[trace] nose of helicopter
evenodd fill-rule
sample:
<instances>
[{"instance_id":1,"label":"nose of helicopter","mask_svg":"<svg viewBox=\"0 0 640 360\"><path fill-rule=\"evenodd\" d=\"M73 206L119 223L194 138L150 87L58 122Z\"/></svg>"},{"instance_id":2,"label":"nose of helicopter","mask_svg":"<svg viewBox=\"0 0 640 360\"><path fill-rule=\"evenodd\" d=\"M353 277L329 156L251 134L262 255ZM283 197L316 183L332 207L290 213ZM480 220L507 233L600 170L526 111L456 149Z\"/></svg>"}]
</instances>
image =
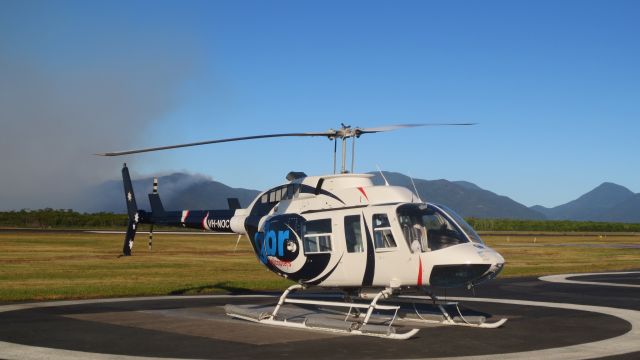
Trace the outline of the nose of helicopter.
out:
<instances>
[{"instance_id":1,"label":"nose of helicopter","mask_svg":"<svg viewBox=\"0 0 640 360\"><path fill-rule=\"evenodd\" d=\"M488 280L495 278L502 270L504 266L505 261L501 254L492 249L486 248L490 250L490 254L488 256L491 262L491 266L490 267L485 274L478 279L473 280L472 283L475 285Z\"/></svg>"},{"instance_id":2,"label":"nose of helicopter","mask_svg":"<svg viewBox=\"0 0 640 360\"><path fill-rule=\"evenodd\" d=\"M441 255L445 255L448 261L442 263L442 265L434 264L430 277L430 285L436 287L453 287L477 285L483 282L494 278L502 271L505 261L501 254L490 248L484 245L467 243L448 248L443 251ZM454 257L457 264L451 264Z\"/></svg>"}]
</instances>

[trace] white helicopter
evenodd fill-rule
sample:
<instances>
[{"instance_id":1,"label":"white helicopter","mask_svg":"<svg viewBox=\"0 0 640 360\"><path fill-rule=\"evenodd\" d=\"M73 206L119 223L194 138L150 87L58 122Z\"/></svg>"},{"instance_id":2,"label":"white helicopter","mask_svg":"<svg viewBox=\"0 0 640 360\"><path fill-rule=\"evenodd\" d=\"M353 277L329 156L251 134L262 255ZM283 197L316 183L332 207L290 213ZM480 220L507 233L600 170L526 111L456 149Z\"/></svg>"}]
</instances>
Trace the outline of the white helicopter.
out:
<instances>
[{"instance_id":1,"label":"white helicopter","mask_svg":"<svg viewBox=\"0 0 640 360\"><path fill-rule=\"evenodd\" d=\"M138 210L128 170L125 163L122 171L129 221L123 247L123 256L131 255L137 225L142 223L155 224L180 226L240 235L248 237L258 260L271 271L295 282L281 296L275 308L268 311L247 307L226 305L226 313L232 317L272 325L406 340L419 332L419 327L400 333L393 325L398 318L418 322L434 322L420 313L414 303L434 304L442 314L435 321L443 324L495 328L503 325L507 319L488 324L483 317L474 322L463 316L457 304L440 301L431 292L438 288L471 287L496 277L504 267L504 257L484 244L481 238L463 218L447 207L422 201L416 191L388 184L376 186L372 182L372 174L354 174L355 139L365 134L422 126L469 125L474 124L418 124L396 125L374 128L353 128L342 124L341 129L322 132L269 134L125 151L96 154L104 156L117 156L207 144L276 137L326 137L334 141L333 160L334 174L309 177L300 171L287 174L287 183L262 192L247 208L241 208L237 199L228 199L230 209L165 211L159 197L155 180L153 193L149 194L151 212ZM280 315L282 306L288 303L348 309L343 320L308 318L296 322ZM343 302L288 297L291 292L314 286L341 290L345 294ZM338 139L342 141L342 161L340 174L336 172L336 152ZM417 317L401 312L402 302L413 302ZM352 140L351 173L346 168L347 141ZM392 317L376 322L377 313L390 312ZM444 305L453 305L459 316L451 316ZM371 300L364 303L353 299Z\"/></svg>"}]
</instances>

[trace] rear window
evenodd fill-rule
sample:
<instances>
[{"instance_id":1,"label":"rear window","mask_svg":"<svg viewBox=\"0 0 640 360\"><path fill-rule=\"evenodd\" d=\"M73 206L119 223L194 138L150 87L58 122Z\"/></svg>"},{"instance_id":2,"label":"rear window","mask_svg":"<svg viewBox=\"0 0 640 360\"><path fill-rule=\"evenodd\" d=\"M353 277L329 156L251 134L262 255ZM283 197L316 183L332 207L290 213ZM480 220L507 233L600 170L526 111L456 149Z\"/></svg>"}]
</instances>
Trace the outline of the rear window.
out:
<instances>
[{"instance_id":1,"label":"rear window","mask_svg":"<svg viewBox=\"0 0 640 360\"><path fill-rule=\"evenodd\" d=\"M322 253L328 253L332 251L332 243L331 238L332 228L331 219L323 219L319 220L313 220L305 222L303 229L304 236L303 243L305 254Z\"/></svg>"}]
</instances>

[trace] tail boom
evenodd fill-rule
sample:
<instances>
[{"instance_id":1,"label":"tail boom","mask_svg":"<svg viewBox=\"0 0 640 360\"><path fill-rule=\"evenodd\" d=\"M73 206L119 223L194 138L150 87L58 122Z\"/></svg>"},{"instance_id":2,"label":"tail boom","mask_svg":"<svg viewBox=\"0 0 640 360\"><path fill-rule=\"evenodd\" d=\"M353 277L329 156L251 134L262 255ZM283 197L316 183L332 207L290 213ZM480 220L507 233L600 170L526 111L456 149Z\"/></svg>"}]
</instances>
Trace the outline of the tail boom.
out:
<instances>
[{"instance_id":1,"label":"tail boom","mask_svg":"<svg viewBox=\"0 0 640 360\"><path fill-rule=\"evenodd\" d=\"M195 210L165 211L157 191L157 181L154 181L154 192L148 195L152 212L138 210L131 180L127 166L124 164L122 171L125 199L127 207L128 222L127 229L123 245L123 255L130 256L138 225L143 224L172 226L197 229L215 232L224 233L247 234L244 225L246 216L244 214L245 209L240 208L220 210ZM233 204L237 203L236 198Z\"/></svg>"},{"instance_id":2,"label":"tail boom","mask_svg":"<svg viewBox=\"0 0 640 360\"><path fill-rule=\"evenodd\" d=\"M181 211L171 211L165 212L160 216L156 216L155 212L151 213L150 223L161 225L198 229L216 232L227 233L238 233L232 229L231 224L237 210L183 210Z\"/></svg>"}]
</instances>

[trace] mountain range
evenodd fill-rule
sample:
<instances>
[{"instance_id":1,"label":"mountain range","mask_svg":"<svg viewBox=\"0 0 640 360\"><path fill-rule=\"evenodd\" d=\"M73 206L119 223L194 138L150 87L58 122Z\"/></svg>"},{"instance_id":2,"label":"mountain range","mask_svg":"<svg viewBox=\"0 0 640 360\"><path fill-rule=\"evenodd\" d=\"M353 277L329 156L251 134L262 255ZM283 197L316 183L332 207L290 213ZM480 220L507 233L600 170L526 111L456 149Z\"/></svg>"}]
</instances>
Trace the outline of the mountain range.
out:
<instances>
[{"instance_id":1,"label":"mountain range","mask_svg":"<svg viewBox=\"0 0 640 360\"><path fill-rule=\"evenodd\" d=\"M640 194L635 194L625 187L613 183L605 182L589 192L568 203L551 208L547 208L539 205L530 208L542 214L548 219L559 220L594 221L629 222L640 222Z\"/></svg>"},{"instance_id":2,"label":"mountain range","mask_svg":"<svg viewBox=\"0 0 640 360\"><path fill-rule=\"evenodd\" d=\"M233 188L202 175L195 175L180 172L158 177L159 191L165 209L224 209L228 208L227 198L238 198L242 207L248 206L261 191L241 188ZM104 212L122 213L126 212L122 180L110 180L99 185L91 190L91 203L84 206L86 212ZM147 193L152 192L153 177L131 180L139 209L150 209Z\"/></svg>"},{"instance_id":3,"label":"mountain range","mask_svg":"<svg viewBox=\"0 0 640 360\"><path fill-rule=\"evenodd\" d=\"M472 183L464 181L450 181L442 179L436 180L413 179L418 193L422 200L445 205L451 208L465 217L494 218L531 219L544 220L544 215L521 204L507 197L483 189ZM389 184L403 186L413 190L411 178L403 174L392 172L383 172ZM370 173L374 175L373 180L374 184L383 185L384 181L379 173Z\"/></svg>"},{"instance_id":4,"label":"mountain range","mask_svg":"<svg viewBox=\"0 0 640 360\"><path fill-rule=\"evenodd\" d=\"M530 207L521 204L506 196L497 194L466 181L432 180L414 179L415 186L419 195L423 200L448 206L465 217L546 220L600 221L640 223L640 194L636 194L623 186L606 182L576 199L565 204L550 208L538 205ZM159 177L159 186L162 199L166 209L206 209L227 208L227 197L237 197L244 208L261 192L257 190L230 187L205 176L183 173L174 173L169 175ZM82 207L84 211L93 212L103 211L119 213L126 212L121 180L110 180L95 187L87 198L91 201ZM149 208L147 194L151 192L152 177L132 181L140 209ZM413 186L409 177L400 173L384 172L386 178L390 184L404 186L413 190ZM372 172L374 184L380 185L385 183L379 172Z\"/></svg>"}]
</instances>

